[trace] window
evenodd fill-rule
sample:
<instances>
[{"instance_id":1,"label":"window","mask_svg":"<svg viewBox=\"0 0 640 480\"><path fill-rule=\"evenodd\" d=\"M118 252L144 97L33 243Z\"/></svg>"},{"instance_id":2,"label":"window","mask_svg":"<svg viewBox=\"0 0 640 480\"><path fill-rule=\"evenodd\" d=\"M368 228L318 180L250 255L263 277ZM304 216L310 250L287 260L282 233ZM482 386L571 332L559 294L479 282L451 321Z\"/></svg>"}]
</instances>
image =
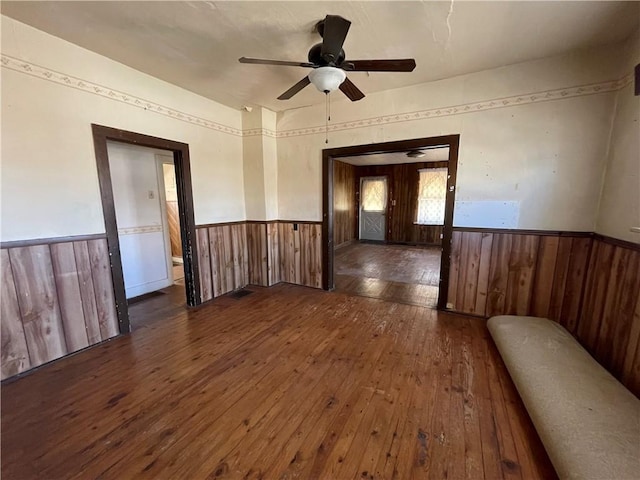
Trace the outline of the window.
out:
<instances>
[{"instance_id":1,"label":"window","mask_svg":"<svg viewBox=\"0 0 640 480\"><path fill-rule=\"evenodd\" d=\"M447 168L430 168L419 170L419 181L418 200L417 219L415 223L425 225L444 225L445 204L447 177Z\"/></svg>"},{"instance_id":2,"label":"window","mask_svg":"<svg viewBox=\"0 0 640 480\"><path fill-rule=\"evenodd\" d=\"M362 199L362 209L365 211L383 211L386 207L387 196L386 183L386 178L382 177L370 177L368 178L363 178L362 181L361 195Z\"/></svg>"}]
</instances>

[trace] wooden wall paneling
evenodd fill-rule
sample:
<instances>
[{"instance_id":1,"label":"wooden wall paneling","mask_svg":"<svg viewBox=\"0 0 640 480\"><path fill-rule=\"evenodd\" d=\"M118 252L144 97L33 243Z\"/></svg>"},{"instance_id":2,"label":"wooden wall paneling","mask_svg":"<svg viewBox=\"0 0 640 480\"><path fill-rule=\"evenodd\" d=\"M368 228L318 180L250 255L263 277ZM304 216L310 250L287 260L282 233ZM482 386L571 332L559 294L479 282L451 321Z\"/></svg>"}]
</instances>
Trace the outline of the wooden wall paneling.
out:
<instances>
[{"instance_id":1,"label":"wooden wall paneling","mask_svg":"<svg viewBox=\"0 0 640 480\"><path fill-rule=\"evenodd\" d=\"M31 362L31 366L37 366L67 354L67 349L57 295L50 253L49 245L38 245L36 246L15 248L9 249L9 254L24 331Z\"/></svg>"},{"instance_id":2,"label":"wooden wall paneling","mask_svg":"<svg viewBox=\"0 0 640 480\"><path fill-rule=\"evenodd\" d=\"M280 249L280 245L279 228L277 223L271 222L267 224L267 239L268 271L268 285L271 286L281 282Z\"/></svg>"},{"instance_id":3,"label":"wooden wall paneling","mask_svg":"<svg viewBox=\"0 0 640 480\"><path fill-rule=\"evenodd\" d=\"M603 304L600 327L598 332L597 343L595 349L595 356L607 369L611 370L612 365L613 341L616 323L624 323L624 313L621 308L621 299L623 291L623 284L625 280L627 269L632 258L633 252L629 249L618 247L614 247L611 263L609 267L610 273ZM635 270L636 276L639 271Z\"/></svg>"},{"instance_id":4,"label":"wooden wall paneling","mask_svg":"<svg viewBox=\"0 0 640 480\"><path fill-rule=\"evenodd\" d=\"M443 232L443 226L427 226L415 224L418 194L419 174L418 170L424 168L436 168L447 167L448 162L419 162L406 164L388 165L361 166L356 168L356 191L359 191L360 178L364 176L387 176L389 189L389 209L386 241L394 243L409 243L439 245L443 244L440 237ZM395 205L391 204L395 200Z\"/></svg>"},{"instance_id":5,"label":"wooden wall paneling","mask_svg":"<svg viewBox=\"0 0 640 480\"><path fill-rule=\"evenodd\" d=\"M441 245L442 241L441 237L444 227L441 225L420 225L414 224L412 227L412 232L410 243L430 245Z\"/></svg>"},{"instance_id":6,"label":"wooden wall paneling","mask_svg":"<svg viewBox=\"0 0 640 480\"><path fill-rule=\"evenodd\" d=\"M469 307L465 303L465 298L467 295L467 291L471 289L470 284L475 286L477 279L477 270L475 281L473 278L473 268L470 264L470 241L473 234L465 232L463 233L460 250L460 266L458 282L458 287L456 301L459 311L468 313L467 308ZM472 295L475 297L475 290ZM469 297L471 297L471 292L469 292Z\"/></svg>"},{"instance_id":7,"label":"wooden wall paneling","mask_svg":"<svg viewBox=\"0 0 640 480\"><path fill-rule=\"evenodd\" d=\"M200 283L200 290L201 298L203 302L210 300L214 297L212 281L211 260L209 241L209 232L207 228L196 228L197 246L197 259L199 267Z\"/></svg>"},{"instance_id":8,"label":"wooden wall paneling","mask_svg":"<svg viewBox=\"0 0 640 480\"><path fill-rule=\"evenodd\" d=\"M530 310L531 315L548 318L549 317L554 280L560 238L555 236L547 236L540 238L533 288Z\"/></svg>"},{"instance_id":9,"label":"wooden wall paneling","mask_svg":"<svg viewBox=\"0 0 640 480\"><path fill-rule=\"evenodd\" d=\"M172 256L178 257L182 257L182 250L181 235L179 217L178 201L166 201L166 208L170 238L171 252Z\"/></svg>"},{"instance_id":10,"label":"wooden wall paneling","mask_svg":"<svg viewBox=\"0 0 640 480\"><path fill-rule=\"evenodd\" d=\"M290 283L302 284L302 278L301 251L301 228L302 224L298 224L297 230L294 225L292 226L293 244L293 273L294 275Z\"/></svg>"},{"instance_id":11,"label":"wooden wall paneling","mask_svg":"<svg viewBox=\"0 0 640 480\"><path fill-rule=\"evenodd\" d=\"M512 241L511 255L510 253L508 278L505 308L507 314L524 315L528 315L532 292L534 270L536 263L539 237L532 235L514 235Z\"/></svg>"},{"instance_id":12,"label":"wooden wall paneling","mask_svg":"<svg viewBox=\"0 0 640 480\"><path fill-rule=\"evenodd\" d=\"M629 331L629 338L624 356L622 371L622 381L636 396L640 397L640 295L637 295L636 303L633 312L631 325Z\"/></svg>"},{"instance_id":13,"label":"wooden wall paneling","mask_svg":"<svg viewBox=\"0 0 640 480\"><path fill-rule=\"evenodd\" d=\"M581 317L578 323L577 330L577 339L584 345L586 345L586 338L588 337L590 324L591 311L593 307L593 298L592 293L597 277L595 274L595 268L598 258L602 242L594 241L588 262L587 269L587 273L584 286L584 292L583 301L581 307Z\"/></svg>"},{"instance_id":14,"label":"wooden wall paneling","mask_svg":"<svg viewBox=\"0 0 640 480\"><path fill-rule=\"evenodd\" d=\"M478 289L480 281L479 275L482 249L483 233L469 233L464 235L468 237L466 263L466 278L465 283L463 305L464 311L468 313L484 315L484 309L481 311L477 310L477 305Z\"/></svg>"},{"instance_id":15,"label":"wooden wall paneling","mask_svg":"<svg viewBox=\"0 0 640 480\"><path fill-rule=\"evenodd\" d=\"M1 362L0 366L1 380L20 373L30 368L31 364L21 316L13 274L8 251L3 248L0 252L1 281L0 302L1 321L0 326L0 352Z\"/></svg>"},{"instance_id":16,"label":"wooden wall paneling","mask_svg":"<svg viewBox=\"0 0 640 480\"><path fill-rule=\"evenodd\" d=\"M343 244L351 241L355 239L356 225L356 212L357 208L356 195L356 167L352 165L335 160L334 165L334 182L333 186L334 198L334 244L336 248Z\"/></svg>"},{"instance_id":17,"label":"wooden wall paneling","mask_svg":"<svg viewBox=\"0 0 640 480\"><path fill-rule=\"evenodd\" d=\"M585 292L585 300L582 310L580 322L581 324L578 329L580 339L590 352L594 353L598 342L599 331L601 324L604 307L604 301L611 272L610 268L615 247L609 244L600 241L595 252L594 262L590 264L587 285Z\"/></svg>"},{"instance_id":18,"label":"wooden wall paneling","mask_svg":"<svg viewBox=\"0 0 640 480\"><path fill-rule=\"evenodd\" d=\"M489 288L489 279L491 255L493 242L493 234L489 233L481 233L480 260L478 272L478 283L476 295L475 308L474 313L481 315L485 315Z\"/></svg>"},{"instance_id":19,"label":"wooden wall paneling","mask_svg":"<svg viewBox=\"0 0 640 480\"><path fill-rule=\"evenodd\" d=\"M549 308L549 318L557 321L561 320L562 309L564 298L564 293L569 271L569 265L573 239L570 237L560 237L559 240L553 279L551 297Z\"/></svg>"},{"instance_id":20,"label":"wooden wall paneling","mask_svg":"<svg viewBox=\"0 0 640 480\"><path fill-rule=\"evenodd\" d=\"M106 238L98 240L92 240L87 243L92 272L93 285L96 296L96 304L102 340L106 340L119 334L118 317L117 317L114 293L114 289L111 272Z\"/></svg>"},{"instance_id":21,"label":"wooden wall paneling","mask_svg":"<svg viewBox=\"0 0 640 480\"><path fill-rule=\"evenodd\" d=\"M222 289L221 294L225 294L234 290L235 278L235 271L233 259L233 244L231 226L229 225L224 225L220 227L220 234L219 238L222 256L221 257L221 268L220 272Z\"/></svg>"},{"instance_id":22,"label":"wooden wall paneling","mask_svg":"<svg viewBox=\"0 0 640 480\"><path fill-rule=\"evenodd\" d=\"M246 225L247 237L248 267L248 283L254 285L269 286L268 275L268 256L267 225L263 223L251 223Z\"/></svg>"},{"instance_id":23,"label":"wooden wall paneling","mask_svg":"<svg viewBox=\"0 0 640 480\"><path fill-rule=\"evenodd\" d=\"M81 299L85 325L88 341L90 345L100 342L102 338L98 316L95 290L92 276L91 261L89 256L88 245L87 241L75 241L73 244Z\"/></svg>"},{"instance_id":24,"label":"wooden wall paneling","mask_svg":"<svg viewBox=\"0 0 640 480\"><path fill-rule=\"evenodd\" d=\"M458 289L461 288L458 283L461 266L461 262L460 258L462 242L463 232L459 231L452 231L452 242L450 260L450 273L448 289L448 301L449 307L456 312L461 306L457 304Z\"/></svg>"},{"instance_id":25,"label":"wooden wall paneling","mask_svg":"<svg viewBox=\"0 0 640 480\"><path fill-rule=\"evenodd\" d=\"M321 224L299 224L301 279L301 284L312 287L318 288L322 287L321 228Z\"/></svg>"},{"instance_id":26,"label":"wooden wall paneling","mask_svg":"<svg viewBox=\"0 0 640 480\"><path fill-rule=\"evenodd\" d=\"M636 325L640 319L640 273L640 252L633 250L628 261L624 279L621 286L621 294L618 309L619 314L614 324L611 344L612 348L611 355L611 370L621 378L626 380L627 374L626 365L627 355L631 355L631 364L635 361L640 363L640 357L635 356L640 338L640 332ZM640 388L635 392L640 395ZM631 345L631 352L628 351Z\"/></svg>"},{"instance_id":27,"label":"wooden wall paneling","mask_svg":"<svg viewBox=\"0 0 640 480\"><path fill-rule=\"evenodd\" d=\"M278 223L279 250L280 262L280 276L282 282L295 283L294 245L293 230L293 225L286 223Z\"/></svg>"},{"instance_id":28,"label":"wooden wall paneling","mask_svg":"<svg viewBox=\"0 0 640 480\"><path fill-rule=\"evenodd\" d=\"M73 352L87 347L89 344L83 309L73 243L68 242L50 245L53 270L65 337L68 352Z\"/></svg>"},{"instance_id":29,"label":"wooden wall paneling","mask_svg":"<svg viewBox=\"0 0 640 480\"><path fill-rule=\"evenodd\" d=\"M224 255L223 256L222 244L223 240L221 227L208 227L210 259L210 267L212 282L212 294L214 298L222 295L224 287L223 283L224 269L222 264Z\"/></svg>"},{"instance_id":30,"label":"wooden wall paneling","mask_svg":"<svg viewBox=\"0 0 640 480\"><path fill-rule=\"evenodd\" d=\"M233 284L234 290L245 287L248 283L248 261L247 238L247 233L246 224L231 225L232 244L234 273L234 282Z\"/></svg>"},{"instance_id":31,"label":"wooden wall paneling","mask_svg":"<svg viewBox=\"0 0 640 480\"><path fill-rule=\"evenodd\" d=\"M575 334L581 311L586 273L591 249L593 243L591 238L579 238L577 237L572 239L568 268L564 289L564 299L562 303L562 308L560 316L560 323L573 334Z\"/></svg>"},{"instance_id":32,"label":"wooden wall paneling","mask_svg":"<svg viewBox=\"0 0 640 480\"><path fill-rule=\"evenodd\" d=\"M489 288L487 298L487 303L486 316L489 317L496 315L506 314L506 297L508 281L510 259L512 240L512 235L506 234L494 234L491 255L489 277Z\"/></svg>"}]
</instances>

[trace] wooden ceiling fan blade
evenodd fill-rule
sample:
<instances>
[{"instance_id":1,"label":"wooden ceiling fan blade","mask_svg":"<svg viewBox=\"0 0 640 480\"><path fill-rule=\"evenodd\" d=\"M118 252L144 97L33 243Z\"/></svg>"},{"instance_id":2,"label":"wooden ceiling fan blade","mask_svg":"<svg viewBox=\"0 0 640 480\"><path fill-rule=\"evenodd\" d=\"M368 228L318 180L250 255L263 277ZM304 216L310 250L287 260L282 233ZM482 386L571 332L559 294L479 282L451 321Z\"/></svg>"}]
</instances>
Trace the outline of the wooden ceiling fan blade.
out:
<instances>
[{"instance_id":1,"label":"wooden ceiling fan blade","mask_svg":"<svg viewBox=\"0 0 640 480\"><path fill-rule=\"evenodd\" d=\"M238 59L240 63L251 64L273 65L284 66L294 66L311 68L314 67L314 64L307 62L297 62L274 60L261 59L242 57Z\"/></svg>"},{"instance_id":2,"label":"wooden ceiling fan blade","mask_svg":"<svg viewBox=\"0 0 640 480\"><path fill-rule=\"evenodd\" d=\"M349 60L343 64L345 70L352 71L367 71L371 72L375 71L382 72L410 72L414 70L416 66L416 63L414 59L389 59L385 60Z\"/></svg>"},{"instance_id":3,"label":"wooden ceiling fan blade","mask_svg":"<svg viewBox=\"0 0 640 480\"><path fill-rule=\"evenodd\" d=\"M335 62L339 57L350 26L351 22L339 16L333 15L327 15L325 18L322 32L323 38L321 53L322 58L328 62Z\"/></svg>"},{"instance_id":4,"label":"wooden ceiling fan blade","mask_svg":"<svg viewBox=\"0 0 640 480\"><path fill-rule=\"evenodd\" d=\"M360 100L365 97L365 94L348 79L350 78L346 78L339 88L351 101L356 101Z\"/></svg>"},{"instance_id":5,"label":"wooden ceiling fan blade","mask_svg":"<svg viewBox=\"0 0 640 480\"><path fill-rule=\"evenodd\" d=\"M288 100L308 85L310 84L309 76L306 76L277 98L280 100Z\"/></svg>"}]
</instances>

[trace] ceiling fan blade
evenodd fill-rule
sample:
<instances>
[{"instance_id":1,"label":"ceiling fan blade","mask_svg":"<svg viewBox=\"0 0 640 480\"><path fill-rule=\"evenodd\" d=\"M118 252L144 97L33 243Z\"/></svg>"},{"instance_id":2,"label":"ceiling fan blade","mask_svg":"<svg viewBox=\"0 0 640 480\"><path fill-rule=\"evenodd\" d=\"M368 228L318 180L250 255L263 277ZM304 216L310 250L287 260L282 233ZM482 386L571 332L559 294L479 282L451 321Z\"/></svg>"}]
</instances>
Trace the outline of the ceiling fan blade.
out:
<instances>
[{"instance_id":1,"label":"ceiling fan blade","mask_svg":"<svg viewBox=\"0 0 640 480\"><path fill-rule=\"evenodd\" d=\"M307 67L309 68L314 67L314 64L307 62L295 62L275 60L258 59L252 58L242 57L238 59L240 63L251 64L273 65L286 66L292 66Z\"/></svg>"},{"instance_id":2,"label":"ceiling fan blade","mask_svg":"<svg viewBox=\"0 0 640 480\"><path fill-rule=\"evenodd\" d=\"M364 93L356 87L354 83L349 80L349 78L346 78L339 88L351 101L356 101L360 100L365 97Z\"/></svg>"},{"instance_id":3,"label":"ceiling fan blade","mask_svg":"<svg viewBox=\"0 0 640 480\"><path fill-rule=\"evenodd\" d=\"M351 24L351 22L339 16L333 15L327 15L324 20L323 33L323 39L321 51L321 55L324 60L328 62L334 62L339 58L342 48L342 47Z\"/></svg>"},{"instance_id":4,"label":"ceiling fan blade","mask_svg":"<svg viewBox=\"0 0 640 480\"><path fill-rule=\"evenodd\" d=\"M308 85L310 84L309 76L306 76L277 98L280 100L288 100Z\"/></svg>"},{"instance_id":5,"label":"ceiling fan blade","mask_svg":"<svg viewBox=\"0 0 640 480\"><path fill-rule=\"evenodd\" d=\"M342 64L342 68L349 71L367 71L372 72L376 71L381 72L410 72L414 70L416 66L416 63L414 59L390 59L386 60L348 60Z\"/></svg>"}]
</instances>

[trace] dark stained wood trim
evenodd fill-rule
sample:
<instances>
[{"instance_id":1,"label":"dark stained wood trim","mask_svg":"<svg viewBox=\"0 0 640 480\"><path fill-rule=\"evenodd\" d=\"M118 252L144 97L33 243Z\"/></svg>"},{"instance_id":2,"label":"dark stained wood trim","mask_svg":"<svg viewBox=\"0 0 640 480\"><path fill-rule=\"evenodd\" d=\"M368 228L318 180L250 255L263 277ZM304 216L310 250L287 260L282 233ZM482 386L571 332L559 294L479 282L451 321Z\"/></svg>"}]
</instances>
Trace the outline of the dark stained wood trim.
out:
<instances>
[{"instance_id":1,"label":"dark stained wood trim","mask_svg":"<svg viewBox=\"0 0 640 480\"><path fill-rule=\"evenodd\" d=\"M240 225L245 224L250 222L248 222L243 220L241 221L224 222L216 223L200 224L196 225L197 230L198 229L203 228L211 228L225 226Z\"/></svg>"},{"instance_id":2,"label":"dark stained wood trim","mask_svg":"<svg viewBox=\"0 0 640 480\"><path fill-rule=\"evenodd\" d=\"M476 227L460 227L454 226L453 231L476 233L510 234L523 235L553 236L562 237L576 237L581 238L590 237L594 234L591 232L565 231L537 230L519 229L478 228Z\"/></svg>"},{"instance_id":3,"label":"dark stained wood trim","mask_svg":"<svg viewBox=\"0 0 640 480\"><path fill-rule=\"evenodd\" d=\"M611 245L618 246L632 250L640 252L640 243L636 243L619 239L612 237L607 236L597 233L593 233L592 235L594 239Z\"/></svg>"},{"instance_id":4,"label":"dark stained wood trim","mask_svg":"<svg viewBox=\"0 0 640 480\"><path fill-rule=\"evenodd\" d=\"M322 234L322 288L325 290L332 290L335 288L334 275L334 173L334 156L338 156L340 149L324 149L322 152L323 157L322 162L322 199L323 211Z\"/></svg>"},{"instance_id":5,"label":"dark stained wood trim","mask_svg":"<svg viewBox=\"0 0 640 480\"><path fill-rule=\"evenodd\" d=\"M295 220L244 220L242 221L224 222L218 223L198 224L195 228L211 228L215 227L236 225L249 224L275 224L279 223L312 224L321 224L321 221Z\"/></svg>"},{"instance_id":6,"label":"dark stained wood trim","mask_svg":"<svg viewBox=\"0 0 640 480\"><path fill-rule=\"evenodd\" d=\"M457 170L459 146L459 135L451 135L449 139L448 179L445 206L445 218L443 227L441 265L440 272L440 280L437 309L442 310L446 310L448 299L448 291L450 272L452 240L452 233L455 198L455 193L457 186Z\"/></svg>"},{"instance_id":7,"label":"dark stained wood trim","mask_svg":"<svg viewBox=\"0 0 640 480\"><path fill-rule=\"evenodd\" d=\"M196 261L196 240L189 153L189 148L187 144L99 125L92 124L93 139L105 222L106 236L108 245L118 320L121 334L130 331L129 319L120 251L116 216L107 147L107 140L147 147L169 150L173 152L175 168L184 263L187 306L193 306L201 304L198 265Z\"/></svg>"},{"instance_id":8,"label":"dark stained wood trim","mask_svg":"<svg viewBox=\"0 0 640 480\"><path fill-rule=\"evenodd\" d=\"M275 222L280 223L286 223L305 224L318 224L318 225L322 223L322 221L311 221L293 220L278 220Z\"/></svg>"},{"instance_id":9,"label":"dark stained wood trim","mask_svg":"<svg viewBox=\"0 0 640 480\"><path fill-rule=\"evenodd\" d=\"M58 237L21 240L0 242L0 248L5 249L41 245L48 245L62 243L103 239L107 237L106 233L101 233L95 234L78 235Z\"/></svg>"},{"instance_id":10,"label":"dark stained wood trim","mask_svg":"<svg viewBox=\"0 0 640 480\"><path fill-rule=\"evenodd\" d=\"M442 310L446 309L448 289L453 217L458 156L460 135L452 135L414 139L326 149L322 151L323 218L322 223L322 257L323 275L322 288L331 291L334 287L334 274L333 270L334 254L333 209L333 173L334 159L350 156L403 151L428 148L449 147L449 156L448 163L449 175L445 211L445 225L443 231L443 251L441 261L441 274L439 290L438 309Z\"/></svg>"}]
</instances>

